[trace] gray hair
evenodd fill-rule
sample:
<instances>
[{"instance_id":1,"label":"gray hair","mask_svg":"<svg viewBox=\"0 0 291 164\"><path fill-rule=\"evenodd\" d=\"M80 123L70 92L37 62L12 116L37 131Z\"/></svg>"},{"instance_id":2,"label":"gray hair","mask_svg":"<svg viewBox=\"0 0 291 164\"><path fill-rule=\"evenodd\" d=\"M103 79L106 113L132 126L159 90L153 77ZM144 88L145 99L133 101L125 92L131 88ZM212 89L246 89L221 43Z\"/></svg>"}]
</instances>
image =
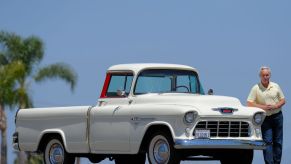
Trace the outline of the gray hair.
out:
<instances>
[{"instance_id":1,"label":"gray hair","mask_svg":"<svg viewBox=\"0 0 291 164\"><path fill-rule=\"evenodd\" d=\"M260 67L259 75L261 75L261 72L264 70L268 70L271 75L271 71L270 67L266 66L261 66L263 67Z\"/></svg>"}]
</instances>

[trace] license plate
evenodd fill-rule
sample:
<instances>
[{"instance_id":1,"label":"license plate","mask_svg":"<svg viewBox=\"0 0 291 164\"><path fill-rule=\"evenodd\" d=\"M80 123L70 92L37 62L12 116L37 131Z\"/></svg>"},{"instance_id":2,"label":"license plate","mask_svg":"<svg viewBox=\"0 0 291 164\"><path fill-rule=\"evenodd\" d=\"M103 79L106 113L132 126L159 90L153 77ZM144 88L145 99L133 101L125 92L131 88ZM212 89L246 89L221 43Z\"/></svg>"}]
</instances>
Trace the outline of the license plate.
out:
<instances>
[{"instance_id":1,"label":"license plate","mask_svg":"<svg viewBox=\"0 0 291 164\"><path fill-rule=\"evenodd\" d=\"M195 138L202 139L206 139L210 138L210 130L195 130Z\"/></svg>"}]
</instances>

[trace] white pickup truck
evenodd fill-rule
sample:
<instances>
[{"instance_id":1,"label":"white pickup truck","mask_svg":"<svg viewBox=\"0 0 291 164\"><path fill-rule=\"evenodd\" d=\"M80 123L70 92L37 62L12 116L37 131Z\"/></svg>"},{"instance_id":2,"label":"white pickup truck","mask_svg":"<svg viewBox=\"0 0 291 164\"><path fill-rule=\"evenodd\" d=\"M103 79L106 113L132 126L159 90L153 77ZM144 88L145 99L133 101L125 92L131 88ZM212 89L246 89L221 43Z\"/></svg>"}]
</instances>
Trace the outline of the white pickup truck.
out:
<instances>
[{"instance_id":1,"label":"white pickup truck","mask_svg":"<svg viewBox=\"0 0 291 164\"><path fill-rule=\"evenodd\" d=\"M74 163L76 157L88 157L91 162L97 163L106 158L113 160L117 163L145 163L146 155L149 163L154 164L169 164L178 163L182 160L191 160L208 158L218 160L222 163L240 163L247 164L252 162L254 149L264 149L265 145L261 135L261 125L265 117L264 111L258 108L243 106L237 98L223 96L205 95L199 80L197 70L189 66L169 64L124 64L112 66L108 69L101 95L96 106L81 106L25 109L18 110L15 117L16 131L13 136L13 145L16 150L42 153L46 164Z\"/></svg>"}]
</instances>

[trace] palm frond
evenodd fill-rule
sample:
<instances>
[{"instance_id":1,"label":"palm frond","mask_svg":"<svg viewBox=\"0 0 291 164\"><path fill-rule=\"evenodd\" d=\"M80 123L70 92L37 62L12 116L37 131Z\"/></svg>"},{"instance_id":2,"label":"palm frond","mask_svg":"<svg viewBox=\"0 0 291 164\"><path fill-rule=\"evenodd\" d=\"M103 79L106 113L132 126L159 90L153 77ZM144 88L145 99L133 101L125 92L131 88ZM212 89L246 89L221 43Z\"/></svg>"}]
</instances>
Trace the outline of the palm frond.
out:
<instances>
[{"instance_id":1,"label":"palm frond","mask_svg":"<svg viewBox=\"0 0 291 164\"><path fill-rule=\"evenodd\" d=\"M61 79L70 84L71 90L73 91L75 87L77 79L77 75L69 65L62 63L56 63L40 69L36 76L35 77L36 82L40 82L48 79L52 79L57 78Z\"/></svg>"},{"instance_id":2,"label":"palm frond","mask_svg":"<svg viewBox=\"0 0 291 164\"><path fill-rule=\"evenodd\" d=\"M9 105L11 106L15 104L15 90L17 82L17 79L20 79L25 73L25 69L23 63L18 61L19 62L14 62L10 64L0 66L0 98L3 104L4 103L5 105Z\"/></svg>"},{"instance_id":3,"label":"palm frond","mask_svg":"<svg viewBox=\"0 0 291 164\"><path fill-rule=\"evenodd\" d=\"M24 78L26 73L25 64L23 62L19 61L14 61L9 64L8 64L6 68L8 69L7 75L7 79L8 78L12 80L17 80L22 79Z\"/></svg>"},{"instance_id":4,"label":"palm frond","mask_svg":"<svg viewBox=\"0 0 291 164\"><path fill-rule=\"evenodd\" d=\"M31 108L33 107L33 103L30 95L29 94L29 93L26 87L20 87L15 91L14 102L17 103L19 106L19 108Z\"/></svg>"},{"instance_id":5,"label":"palm frond","mask_svg":"<svg viewBox=\"0 0 291 164\"><path fill-rule=\"evenodd\" d=\"M6 56L9 62L21 60L24 63L27 70L27 73L30 74L32 70L35 66L37 64L43 59L44 53L44 44L41 39L35 36L30 36L26 38L22 38L22 37L14 33L12 33L1 31L0 34L0 42L4 47L4 51L5 49Z\"/></svg>"},{"instance_id":6,"label":"palm frond","mask_svg":"<svg viewBox=\"0 0 291 164\"><path fill-rule=\"evenodd\" d=\"M23 41L23 44L25 48L25 57L21 60L25 61L23 62L29 65L34 65L32 64L38 63L43 59L44 53L44 44L41 39L35 36L31 36L27 38L26 37Z\"/></svg>"},{"instance_id":7,"label":"palm frond","mask_svg":"<svg viewBox=\"0 0 291 164\"><path fill-rule=\"evenodd\" d=\"M12 33L1 31L0 34L0 42L6 49L4 50L6 50L10 61L15 60L19 60L21 57L23 53L24 55L25 50L22 42L22 38L14 33Z\"/></svg>"},{"instance_id":8,"label":"palm frond","mask_svg":"<svg viewBox=\"0 0 291 164\"><path fill-rule=\"evenodd\" d=\"M4 53L2 52L0 52L0 66L3 65L9 64L8 63L8 61Z\"/></svg>"}]
</instances>

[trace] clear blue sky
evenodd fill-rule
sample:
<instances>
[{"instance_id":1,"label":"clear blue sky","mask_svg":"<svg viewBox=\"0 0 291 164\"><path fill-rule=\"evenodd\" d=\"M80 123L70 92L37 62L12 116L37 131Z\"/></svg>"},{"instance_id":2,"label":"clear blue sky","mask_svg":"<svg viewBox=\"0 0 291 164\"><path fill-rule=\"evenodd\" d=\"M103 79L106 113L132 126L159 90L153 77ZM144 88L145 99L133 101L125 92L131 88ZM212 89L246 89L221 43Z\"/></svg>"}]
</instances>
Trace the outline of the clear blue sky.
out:
<instances>
[{"instance_id":1,"label":"clear blue sky","mask_svg":"<svg viewBox=\"0 0 291 164\"><path fill-rule=\"evenodd\" d=\"M225 0L207 0L196 1L192 0L178 1L165 0L129 1L124 0L114 1L103 0L93 1L60 1L56 0L50 1L40 1L36 0L24 1L0 1L0 29L16 33L23 36L36 35L42 38L45 43L45 57L41 65L51 64L57 62L65 62L71 65L79 75L77 87L74 93L70 92L69 86L58 80L31 85L31 93L36 107L76 105L94 105L99 97L106 70L110 65L122 63L151 62L173 63L189 65L198 68L205 90L212 87L216 94L238 97L244 105L251 87L259 81L258 70L261 65L269 65L272 70L272 80L280 84L286 97L287 103L284 107L284 135L283 164L290 163L291 159L291 120L291 111L289 101L291 86L290 70L291 42L291 1L283 0L279 1L267 0L258 1L248 0L241 1ZM13 162L14 155L11 144L11 136L14 129L14 112L10 112L9 117L9 163ZM262 153L257 150L254 160L255 164L263 163ZM89 163L84 159L82 163Z\"/></svg>"}]
</instances>

